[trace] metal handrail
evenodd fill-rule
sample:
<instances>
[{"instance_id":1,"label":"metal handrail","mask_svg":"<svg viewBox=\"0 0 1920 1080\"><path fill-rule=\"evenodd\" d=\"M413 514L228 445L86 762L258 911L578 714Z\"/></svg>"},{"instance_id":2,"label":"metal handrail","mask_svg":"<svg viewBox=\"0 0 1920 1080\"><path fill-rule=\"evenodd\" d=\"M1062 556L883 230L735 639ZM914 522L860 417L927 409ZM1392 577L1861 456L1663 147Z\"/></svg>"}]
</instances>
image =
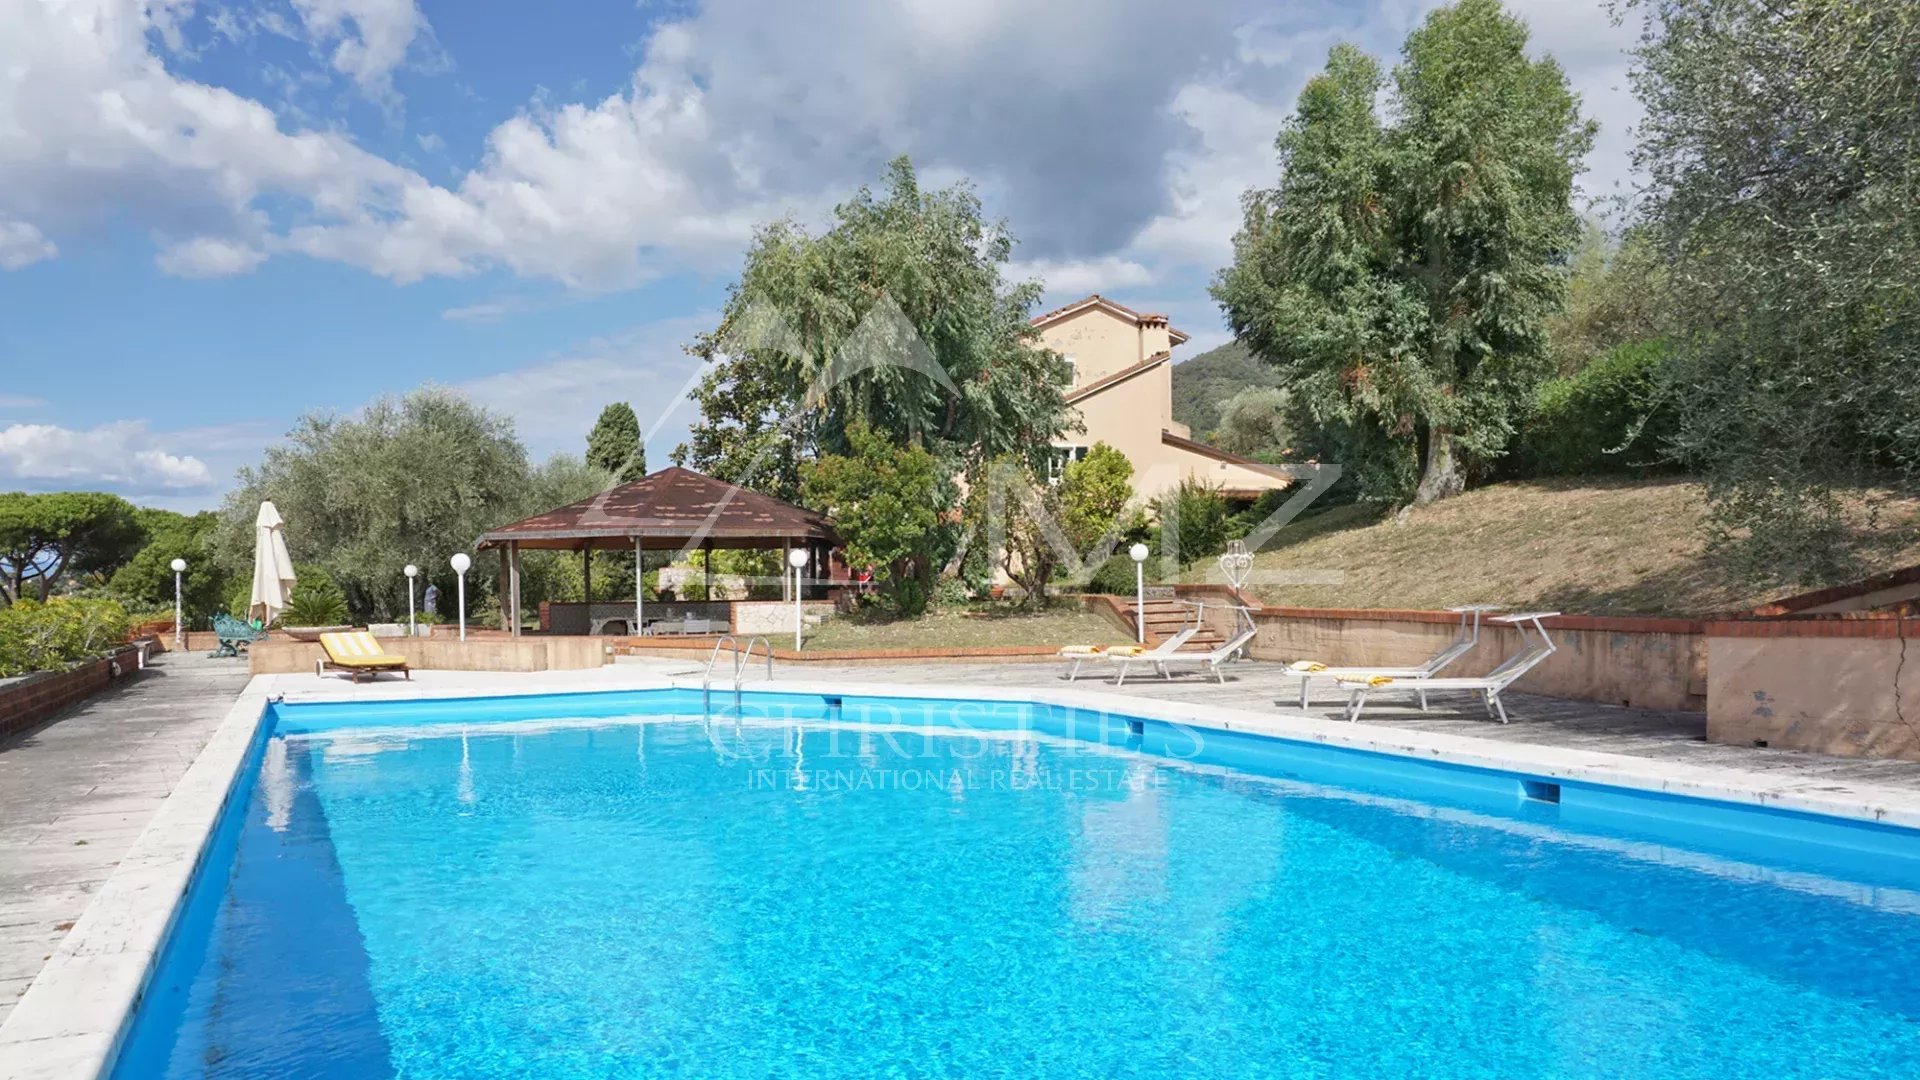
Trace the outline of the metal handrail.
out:
<instances>
[{"instance_id":1,"label":"metal handrail","mask_svg":"<svg viewBox=\"0 0 1920 1080\"><path fill-rule=\"evenodd\" d=\"M736 702L736 716L744 708L741 684L745 668L753 653L754 643L759 643L765 647L766 677L770 681L773 676L774 659L769 638L763 635L749 638L743 650L736 635L728 634L721 636L715 643L703 676L703 712L711 716L711 682L713 671L724 648L733 658L733 680Z\"/></svg>"},{"instance_id":2,"label":"metal handrail","mask_svg":"<svg viewBox=\"0 0 1920 1080\"><path fill-rule=\"evenodd\" d=\"M746 666L751 660L755 643L763 644L766 664L765 676L768 680L772 680L774 660L769 637L763 635L750 637L744 650L736 654L735 681L737 690Z\"/></svg>"}]
</instances>

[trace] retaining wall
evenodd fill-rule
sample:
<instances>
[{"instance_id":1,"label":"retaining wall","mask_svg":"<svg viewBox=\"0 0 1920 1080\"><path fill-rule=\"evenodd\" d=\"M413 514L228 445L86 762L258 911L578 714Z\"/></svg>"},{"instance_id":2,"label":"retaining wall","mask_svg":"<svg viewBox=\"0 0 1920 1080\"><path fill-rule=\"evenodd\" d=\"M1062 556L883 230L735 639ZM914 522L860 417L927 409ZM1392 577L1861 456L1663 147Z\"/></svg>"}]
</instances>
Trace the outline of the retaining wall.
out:
<instances>
[{"instance_id":1,"label":"retaining wall","mask_svg":"<svg viewBox=\"0 0 1920 1080\"><path fill-rule=\"evenodd\" d=\"M1707 656L1701 622L1682 619L1566 615L1543 620L1558 650L1514 685L1516 690L1540 695L1654 709L1700 711L1707 707ZM1441 650L1457 631L1459 615L1443 611L1285 608L1248 603L1258 633L1250 649L1254 659L1277 661L1314 660L1334 666L1413 666ZM1447 675L1474 676L1485 674L1521 647L1521 629L1483 621L1479 646L1447 669ZM1207 619L1229 637L1233 632L1232 592L1220 586L1180 586L1177 594L1184 600L1220 605L1207 611Z\"/></svg>"},{"instance_id":2,"label":"retaining wall","mask_svg":"<svg viewBox=\"0 0 1920 1080\"><path fill-rule=\"evenodd\" d=\"M0 740L40 724L59 712L103 690L118 679L135 675L141 670L148 646L144 641L122 647L108 655L59 672L40 672L0 686Z\"/></svg>"},{"instance_id":3,"label":"retaining wall","mask_svg":"<svg viewBox=\"0 0 1920 1080\"><path fill-rule=\"evenodd\" d=\"M1706 629L1709 681L1708 736L1711 741L1736 745L1756 745L1843 755L1920 761L1920 639L1920 620L1893 618L1844 618L1836 619L1741 620L1709 623Z\"/></svg>"},{"instance_id":4,"label":"retaining wall","mask_svg":"<svg viewBox=\"0 0 1920 1080\"><path fill-rule=\"evenodd\" d=\"M523 637L518 639L502 637L462 641L437 637L379 639L383 650L406 657L411 667L422 670L451 670L521 672L599 668L605 663L610 637ZM257 674L311 672L325 654L320 644L272 638L254 643L248 651L250 673Z\"/></svg>"}]
</instances>

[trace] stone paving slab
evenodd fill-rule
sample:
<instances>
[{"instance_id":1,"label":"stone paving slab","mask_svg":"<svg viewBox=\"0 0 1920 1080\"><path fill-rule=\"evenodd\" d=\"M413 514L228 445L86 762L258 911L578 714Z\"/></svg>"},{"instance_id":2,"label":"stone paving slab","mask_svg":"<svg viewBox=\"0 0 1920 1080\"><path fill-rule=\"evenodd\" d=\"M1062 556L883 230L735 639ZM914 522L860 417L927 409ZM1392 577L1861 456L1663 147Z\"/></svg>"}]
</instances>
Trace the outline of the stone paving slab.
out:
<instances>
[{"instance_id":1,"label":"stone paving slab","mask_svg":"<svg viewBox=\"0 0 1920 1080\"><path fill-rule=\"evenodd\" d=\"M0 1021L4 1021L37 972L145 828L249 679L245 660L211 659L196 653L168 653L151 658L147 670L62 713L47 724L0 743Z\"/></svg>"}]
</instances>

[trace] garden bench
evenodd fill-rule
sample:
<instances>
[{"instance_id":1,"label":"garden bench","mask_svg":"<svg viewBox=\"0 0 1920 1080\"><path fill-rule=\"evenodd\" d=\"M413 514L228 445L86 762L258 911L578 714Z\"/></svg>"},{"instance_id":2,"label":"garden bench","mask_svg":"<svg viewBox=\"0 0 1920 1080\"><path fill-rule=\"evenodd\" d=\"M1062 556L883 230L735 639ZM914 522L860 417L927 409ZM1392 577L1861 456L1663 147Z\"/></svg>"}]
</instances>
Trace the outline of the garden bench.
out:
<instances>
[{"instance_id":1,"label":"garden bench","mask_svg":"<svg viewBox=\"0 0 1920 1080\"><path fill-rule=\"evenodd\" d=\"M246 651L251 643L266 637L266 631L247 622L224 614L215 614L213 621L213 627L218 645L216 651L210 655L214 657L237 656Z\"/></svg>"}]
</instances>

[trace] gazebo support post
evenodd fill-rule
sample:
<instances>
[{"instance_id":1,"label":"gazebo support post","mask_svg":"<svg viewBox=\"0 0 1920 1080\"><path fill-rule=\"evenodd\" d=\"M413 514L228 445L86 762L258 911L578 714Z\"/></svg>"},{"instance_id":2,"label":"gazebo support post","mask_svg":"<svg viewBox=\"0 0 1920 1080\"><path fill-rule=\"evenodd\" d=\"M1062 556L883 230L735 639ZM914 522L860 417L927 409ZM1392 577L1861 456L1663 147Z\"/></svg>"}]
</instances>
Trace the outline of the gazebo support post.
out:
<instances>
[{"instance_id":1,"label":"gazebo support post","mask_svg":"<svg viewBox=\"0 0 1920 1080\"><path fill-rule=\"evenodd\" d=\"M636 591L635 595L636 605L636 614L633 629L634 636L638 637L644 634L644 574L643 537L637 534L634 538Z\"/></svg>"},{"instance_id":2,"label":"gazebo support post","mask_svg":"<svg viewBox=\"0 0 1920 1080\"><path fill-rule=\"evenodd\" d=\"M511 560L510 543L499 548L500 567L496 585L501 617L501 630L512 631L510 566Z\"/></svg>"},{"instance_id":3,"label":"gazebo support post","mask_svg":"<svg viewBox=\"0 0 1920 1080\"><path fill-rule=\"evenodd\" d=\"M712 564L713 550L711 539L703 540L703 545L705 573L705 599L708 603L713 601L713 580L714 576Z\"/></svg>"},{"instance_id":4,"label":"gazebo support post","mask_svg":"<svg viewBox=\"0 0 1920 1080\"><path fill-rule=\"evenodd\" d=\"M508 544L510 572L509 579L509 595L511 607L511 635L515 638L522 636L523 628L521 563L519 545L516 540Z\"/></svg>"},{"instance_id":5,"label":"gazebo support post","mask_svg":"<svg viewBox=\"0 0 1920 1080\"><path fill-rule=\"evenodd\" d=\"M583 572L583 600L590 608L592 601L592 550L591 541L584 541L582 546ZM589 609L589 622L591 617Z\"/></svg>"}]
</instances>

